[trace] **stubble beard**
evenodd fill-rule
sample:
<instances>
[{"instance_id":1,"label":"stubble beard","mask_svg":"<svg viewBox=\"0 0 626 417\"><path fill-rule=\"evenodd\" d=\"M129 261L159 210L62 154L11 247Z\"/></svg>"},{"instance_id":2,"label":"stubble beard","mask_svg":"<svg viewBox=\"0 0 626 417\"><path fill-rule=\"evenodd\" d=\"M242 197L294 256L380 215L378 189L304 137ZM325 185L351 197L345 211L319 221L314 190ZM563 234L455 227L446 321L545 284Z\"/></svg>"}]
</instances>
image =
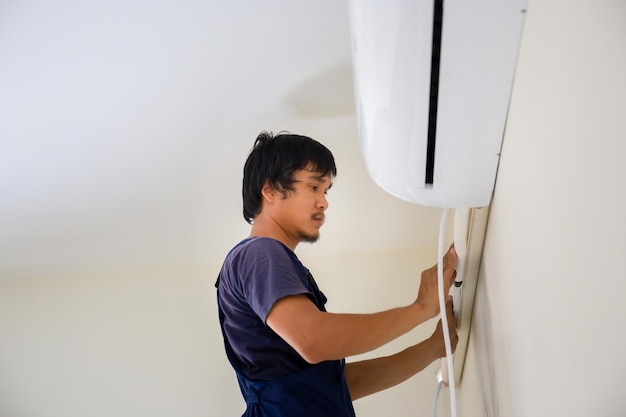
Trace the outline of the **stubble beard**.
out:
<instances>
[{"instance_id":1,"label":"stubble beard","mask_svg":"<svg viewBox=\"0 0 626 417\"><path fill-rule=\"evenodd\" d=\"M314 243L318 241L320 236L320 235L318 232L316 235L312 235L304 232L300 232L300 241L303 242L310 243Z\"/></svg>"},{"instance_id":2,"label":"stubble beard","mask_svg":"<svg viewBox=\"0 0 626 417\"><path fill-rule=\"evenodd\" d=\"M308 233L308 232L304 230L300 230L299 232L300 242L313 243L317 242L319 240L320 234L319 228L318 227L315 234ZM314 220L320 215L314 215L313 217L312 215L312 220Z\"/></svg>"}]
</instances>

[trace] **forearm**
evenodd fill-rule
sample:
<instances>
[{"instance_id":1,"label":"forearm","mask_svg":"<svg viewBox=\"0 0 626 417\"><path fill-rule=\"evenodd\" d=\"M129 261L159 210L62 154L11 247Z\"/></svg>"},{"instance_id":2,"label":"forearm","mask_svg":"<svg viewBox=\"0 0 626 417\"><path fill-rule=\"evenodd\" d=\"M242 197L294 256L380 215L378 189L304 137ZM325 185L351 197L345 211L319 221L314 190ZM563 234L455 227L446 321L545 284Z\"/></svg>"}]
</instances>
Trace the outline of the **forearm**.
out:
<instances>
[{"instance_id":1,"label":"forearm","mask_svg":"<svg viewBox=\"0 0 626 417\"><path fill-rule=\"evenodd\" d=\"M278 301L268 316L267 324L295 349L306 360L312 363L343 358L367 352L377 348L406 333L429 318L431 313L423 309L421 305L416 303L406 307L402 307L371 314L336 314L318 311L305 297L295 296Z\"/></svg>"},{"instance_id":2,"label":"forearm","mask_svg":"<svg viewBox=\"0 0 626 417\"><path fill-rule=\"evenodd\" d=\"M334 314L320 311L304 294L289 296L280 299L273 305L266 318L266 324L296 350L307 362L314 363L356 355L373 350L404 334L423 322L439 314L437 274L437 264L422 273L418 295L416 302L408 306L371 314ZM456 259L456 254L452 247L444 258L444 292L448 291L454 279Z\"/></svg>"},{"instance_id":3,"label":"forearm","mask_svg":"<svg viewBox=\"0 0 626 417\"><path fill-rule=\"evenodd\" d=\"M319 344L320 354L324 360L344 358L368 352L386 344L411 330L428 319L427 315L423 313L418 305L407 306L370 314L341 314L325 313L316 327L317 331L316 340L323 340L324 343Z\"/></svg>"},{"instance_id":4,"label":"forearm","mask_svg":"<svg viewBox=\"0 0 626 417\"><path fill-rule=\"evenodd\" d=\"M430 338L421 343L390 356L346 364L346 377L351 396L353 400L390 388L408 379L422 370L435 360L440 357L439 343Z\"/></svg>"}]
</instances>

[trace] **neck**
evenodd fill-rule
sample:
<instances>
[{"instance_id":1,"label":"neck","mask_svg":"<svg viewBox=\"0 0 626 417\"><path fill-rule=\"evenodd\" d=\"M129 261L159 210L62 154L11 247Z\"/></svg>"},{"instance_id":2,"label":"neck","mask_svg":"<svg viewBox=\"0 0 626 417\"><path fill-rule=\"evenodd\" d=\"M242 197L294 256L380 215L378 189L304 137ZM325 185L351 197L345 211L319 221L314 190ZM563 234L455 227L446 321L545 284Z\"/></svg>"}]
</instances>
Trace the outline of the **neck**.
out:
<instances>
[{"instance_id":1,"label":"neck","mask_svg":"<svg viewBox=\"0 0 626 417\"><path fill-rule=\"evenodd\" d=\"M268 219L259 215L254 220L249 237L268 237L279 241L289 248L294 252L299 242L299 241L289 235L271 218Z\"/></svg>"}]
</instances>

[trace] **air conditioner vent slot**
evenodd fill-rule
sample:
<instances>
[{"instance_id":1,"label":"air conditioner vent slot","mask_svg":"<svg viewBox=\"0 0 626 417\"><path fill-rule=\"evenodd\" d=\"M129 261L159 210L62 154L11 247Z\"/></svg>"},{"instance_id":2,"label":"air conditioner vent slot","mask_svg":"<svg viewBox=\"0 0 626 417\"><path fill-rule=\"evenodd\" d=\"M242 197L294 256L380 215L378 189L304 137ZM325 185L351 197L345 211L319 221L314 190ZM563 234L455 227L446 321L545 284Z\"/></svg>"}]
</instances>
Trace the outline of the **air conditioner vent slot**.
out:
<instances>
[{"instance_id":1,"label":"air conditioner vent slot","mask_svg":"<svg viewBox=\"0 0 626 417\"><path fill-rule=\"evenodd\" d=\"M435 0L434 4L432 46L431 59L430 90L428 131L425 184L433 185L434 173L437 121L437 111L439 92L439 81L443 19L443 0Z\"/></svg>"}]
</instances>

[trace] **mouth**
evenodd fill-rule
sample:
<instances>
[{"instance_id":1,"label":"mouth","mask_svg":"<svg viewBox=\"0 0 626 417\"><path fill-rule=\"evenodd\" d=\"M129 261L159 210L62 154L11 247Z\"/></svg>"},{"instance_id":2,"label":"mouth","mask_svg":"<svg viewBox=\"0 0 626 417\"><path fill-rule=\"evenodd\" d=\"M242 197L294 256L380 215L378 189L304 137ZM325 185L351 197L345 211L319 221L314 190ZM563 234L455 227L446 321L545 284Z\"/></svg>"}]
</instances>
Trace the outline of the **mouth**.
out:
<instances>
[{"instance_id":1,"label":"mouth","mask_svg":"<svg viewBox=\"0 0 626 417\"><path fill-rule=\"evenodd\" d=\"M313 219L320 228L324 223L325 217L323 214L318 214L313 216Z\"/></svg>"}]
</instances>

